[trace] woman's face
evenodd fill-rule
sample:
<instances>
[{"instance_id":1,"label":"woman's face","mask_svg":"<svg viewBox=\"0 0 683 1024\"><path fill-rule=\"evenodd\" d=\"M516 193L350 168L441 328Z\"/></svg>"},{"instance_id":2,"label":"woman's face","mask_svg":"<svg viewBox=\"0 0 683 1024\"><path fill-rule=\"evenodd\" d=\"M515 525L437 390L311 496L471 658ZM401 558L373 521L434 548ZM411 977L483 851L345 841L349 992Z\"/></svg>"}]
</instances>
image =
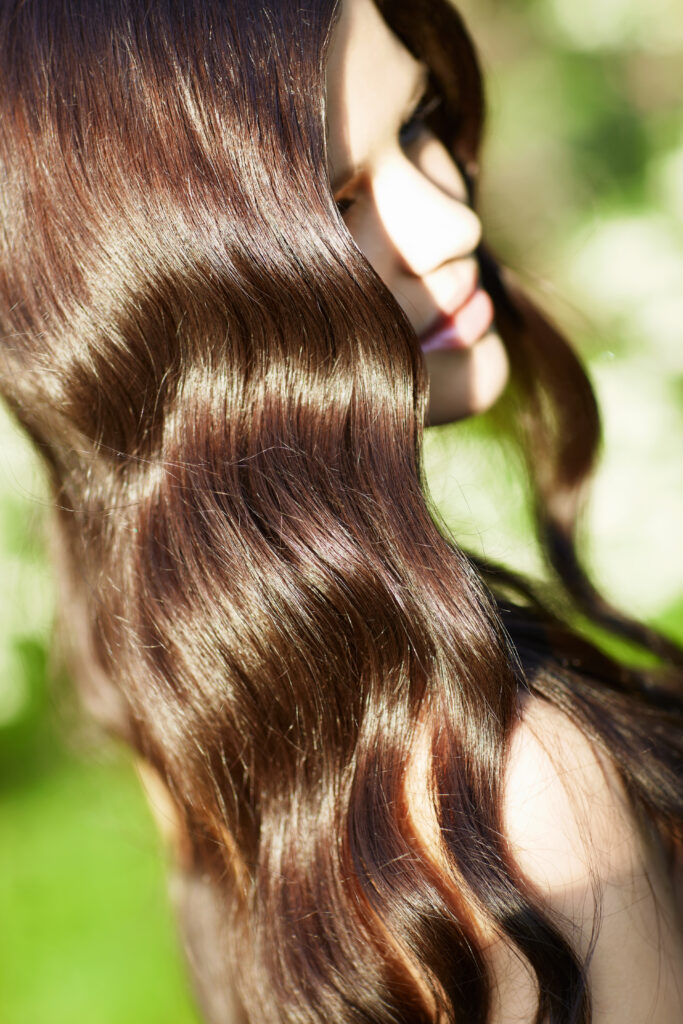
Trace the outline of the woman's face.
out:
<instances>
[{"instance_id":1,"label":"woman's face","mask_svg":"<svg viewBox=\"0 0 683 1024\"><path fill-rule=\"evenodd\" d=\"M435 424L453 421L487 409L499 396L509 375L505 350L493 324L493 305L478 284L478 264L474 253L481 236L481 222L467 203L464 181L450 154L419 119L419 104L427 80L426 66L415 59L388 27L371 0L342 0L341 14L334 31L327 69L328 145L330 179L341 213L355 242L402 307L419 338L429 376L430 392L428 423Z\"/></svg>"}]
</instances>

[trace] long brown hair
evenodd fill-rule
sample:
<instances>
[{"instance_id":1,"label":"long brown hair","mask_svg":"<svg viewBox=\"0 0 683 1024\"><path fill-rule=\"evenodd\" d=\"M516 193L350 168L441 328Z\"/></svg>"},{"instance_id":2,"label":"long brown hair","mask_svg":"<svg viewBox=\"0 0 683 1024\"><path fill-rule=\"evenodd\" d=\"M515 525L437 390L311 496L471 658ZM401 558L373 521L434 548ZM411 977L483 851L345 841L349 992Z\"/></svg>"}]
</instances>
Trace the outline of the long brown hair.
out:
<instances>
[{"instance_id":1,"label":"long brown hair","mask_svg":"<svg viewBox=\"0 0 683 1024\"><path fill-rule=\"evenodd\" d=\"M539 981L538 1021L589 1022L590 1002L582 960L514 874L500 823L501 776L520 686L563 708L614 760L634 799L667 835L680 835L681 693L667 677L628 670L597 651L567 626L576 611L671 658L675 647L604 605L580 568L573 544L579 497L593 460L599 429L595 400L575 355L556 331L504 279L491 253L481 250L482 270L513 365L518 399L515 425L529 458L540 534L565 601L551 601L508 571L471 560L444 534L426 495L420 459L427 384L415 335L396 302L355 247L334 206L326 170L324 70L335 0L157 0L1 0L0 15L2 205L0 275L3 394L47 463L55 499L63 629L85 700L103 725L130 743L165 781L183 816L187 844L180 869L185 926L206 1014L225 1021L233 986L252 1021L485 1022L491 986L471 908L520 949ZM484 100L474 50L450 3L380 2L390 25L428 66L444 101L431 122L469 177L473 202ZM432 795L450 868L446 877L417 852L404 809L406 766L425 722L434 758Z\"/></svg>"}]
</instances>

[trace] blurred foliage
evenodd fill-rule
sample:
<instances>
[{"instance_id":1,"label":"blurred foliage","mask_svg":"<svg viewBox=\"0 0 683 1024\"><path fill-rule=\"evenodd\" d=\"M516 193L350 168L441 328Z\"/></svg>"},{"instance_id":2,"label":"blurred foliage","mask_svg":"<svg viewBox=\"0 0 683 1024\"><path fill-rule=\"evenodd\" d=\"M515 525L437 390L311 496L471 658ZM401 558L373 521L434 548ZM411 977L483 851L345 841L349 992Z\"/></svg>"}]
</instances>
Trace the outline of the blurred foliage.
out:
<instances>
[{"instance_id":1,"label":"blurred foliage","mask_svg":"<svg viewBox=\"0 0 683 1024\"><path fill-rule=\"evenodd\" d=\"M43 535L47 502L45 484L24 439L0 409L0 568L3 585L0 595L0 915L0 1020L5 1024L169 1024L198 1024L192 1007L163 874L165 856L127 752L83 726L69 683L50 665L49 638L53 597Z\"/></svg>"},{"instance_id":2,"label":"blurred foliage","mask_svg":"<svg viewBox=\"0 0 683 1024\"><path fill-rule=\"evenodd\" d=\"M605 417L605 454L585 526L587 557L609 594L637 615L655 620L675 635L683 635L680 522L683 491L680 456L683 382L683 9L673 0L467 0L460 6L478 43L487 74L490 118L483 162L482 209L489 241L586 355ZM68 684L49 668L49 632L53 599L44 539L45 485L26 445L7 418L0 421L0 812L0 1019L7 1024L196 1024L164 886L162 850L127 753L74 730L75 714ZM448 524L466 546L535 573L542 570L529 535L523 488L514 462L497 442L494 414L427 432L426 457L431 490Z\"/></svg>"}]
</instances>

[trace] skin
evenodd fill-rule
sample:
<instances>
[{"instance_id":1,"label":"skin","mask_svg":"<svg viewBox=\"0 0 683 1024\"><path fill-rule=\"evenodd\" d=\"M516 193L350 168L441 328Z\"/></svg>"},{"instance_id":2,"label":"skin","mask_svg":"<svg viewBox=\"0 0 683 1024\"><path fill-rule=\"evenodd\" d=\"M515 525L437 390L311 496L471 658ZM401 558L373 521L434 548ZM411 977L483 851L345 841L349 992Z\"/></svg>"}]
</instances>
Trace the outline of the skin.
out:
<instances>
[{"instance_id":1,"label":"skin","mask_svg":"<svg viewBox=\"0 0 683 1024\"><path fill-rule=\"evenodd\" d=\"M414 112L427 71L389 29L371 0L345 0L333 35L327 63L327 114L329 174L336 200L351 204L342 216L357 245L403 309L419 337L441 313L453 312L453 300L470 292L479 271L474 253L483 233L480 219L467 203L465 183L450 154L424 124L418 124L407 142L399 137L400 127ZM424 353L430 387L428 422L434 424L452 422L489 408L500 395L508 378L508 362L501 339L493 327L463 349Z\"/></svg>"}]
</instances>

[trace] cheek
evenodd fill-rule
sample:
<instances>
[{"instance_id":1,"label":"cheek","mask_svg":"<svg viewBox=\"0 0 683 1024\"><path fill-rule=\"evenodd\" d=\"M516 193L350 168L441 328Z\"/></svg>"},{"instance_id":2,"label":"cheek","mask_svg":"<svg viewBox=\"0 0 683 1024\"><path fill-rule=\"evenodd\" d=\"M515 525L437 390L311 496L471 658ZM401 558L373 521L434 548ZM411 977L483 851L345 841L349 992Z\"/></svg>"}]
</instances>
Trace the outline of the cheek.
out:
<instances>
[{"instance_id":1,"label":"cheek","mask_svg":"<svg viewBox=\"0 0 683 1024\"><path fill-rule=\"evenodd\" d=\"M358 196L353 205L344 216L347 228L357 246L381 279L392 291L396 269L396 253L390 237L384 226L372 197L367 192Z\"/></svg>"},{"instance_id":2,"label":"cheek","mask_svg":"<svg viewBox=\"0 0 683 1024\"><path fill-rule=\"evenodd\" d=\"M492 330L470 349L463 351L437 351L424 355L429 381L429 397L427 425L437 425L456 421L486 410L491 407L500 396L507 382L509 374L508 360L502 341Z\"/></svg>"}]
</instances>

